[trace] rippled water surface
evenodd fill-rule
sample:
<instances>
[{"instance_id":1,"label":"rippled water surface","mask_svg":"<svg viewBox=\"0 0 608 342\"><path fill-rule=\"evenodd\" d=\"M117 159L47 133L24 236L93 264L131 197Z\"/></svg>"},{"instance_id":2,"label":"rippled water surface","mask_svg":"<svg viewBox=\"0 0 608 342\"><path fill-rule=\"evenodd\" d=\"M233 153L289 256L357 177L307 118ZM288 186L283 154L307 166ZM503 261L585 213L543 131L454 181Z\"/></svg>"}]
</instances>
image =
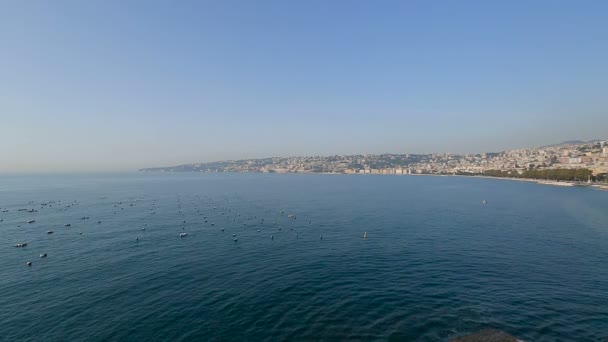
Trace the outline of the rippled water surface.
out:
<instances>
[{"instance_id":1,"label":"rippled water surface","mask_svg":"<svg viewBox=\"0 0 608 342\"><path fill-rule=\"evenodd\" d=\"M0 176L0 340L62 341L299 340L404 340L441 341L489 327L501 329L527 341L608 341L608 193L585 188L562 188L513 181L455 177L223 174L134 174L128 175ZM18 243L28 243L24 248L13 247Z\"/></svg>"}]
</instances>

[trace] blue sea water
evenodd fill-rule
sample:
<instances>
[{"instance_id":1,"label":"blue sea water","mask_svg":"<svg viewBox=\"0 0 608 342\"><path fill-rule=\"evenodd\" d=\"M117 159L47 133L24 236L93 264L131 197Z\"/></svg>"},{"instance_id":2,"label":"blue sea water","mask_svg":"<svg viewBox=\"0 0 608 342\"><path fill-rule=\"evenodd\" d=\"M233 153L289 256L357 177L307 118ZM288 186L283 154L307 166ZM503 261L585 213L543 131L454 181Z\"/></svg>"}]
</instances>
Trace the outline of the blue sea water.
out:
<instances>
[{"instance_id":1,"label":"blue sea water","mask_svg":"<svg viewBox=\"0 0 608 342\"><path fill-rule=\"evenodd\" d=\"M8 341L163 341L233 340L237 341L316 340L358 340L443 341L488 327L503 330L527 341L608 341L608 193L586 188L565 188L504 180L458 177L240 174L185 174L0 176L0 339ZM26 242L28 247L17 248L13 245ZM17 211L21 208L38 210L34 212Z\"/></svg>"}]
</instances>

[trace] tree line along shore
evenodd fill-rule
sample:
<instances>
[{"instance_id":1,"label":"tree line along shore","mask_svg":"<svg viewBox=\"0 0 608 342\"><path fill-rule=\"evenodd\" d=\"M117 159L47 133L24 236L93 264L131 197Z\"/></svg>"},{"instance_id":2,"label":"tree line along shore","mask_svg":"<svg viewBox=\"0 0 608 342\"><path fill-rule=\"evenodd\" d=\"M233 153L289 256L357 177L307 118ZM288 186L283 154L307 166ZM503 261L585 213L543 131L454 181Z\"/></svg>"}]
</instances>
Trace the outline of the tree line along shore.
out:
<instances>
[{"instance_id":1,"label":"tree line along shore","mask_svg":"<svg viewBox=\"0 0 608 342\"><path fill-rule=\"evenodd\" d=\"M593 175L591 170L584 168L580 168L576 169L553 169L539 170L533 169L520 172L516 170L488 170L478 173L460 172L459 175L482 176L506 178L517 178L543 180L561 181L580 182L608 182L608 174L605 173Z\"/></svg>"}]
</instances>

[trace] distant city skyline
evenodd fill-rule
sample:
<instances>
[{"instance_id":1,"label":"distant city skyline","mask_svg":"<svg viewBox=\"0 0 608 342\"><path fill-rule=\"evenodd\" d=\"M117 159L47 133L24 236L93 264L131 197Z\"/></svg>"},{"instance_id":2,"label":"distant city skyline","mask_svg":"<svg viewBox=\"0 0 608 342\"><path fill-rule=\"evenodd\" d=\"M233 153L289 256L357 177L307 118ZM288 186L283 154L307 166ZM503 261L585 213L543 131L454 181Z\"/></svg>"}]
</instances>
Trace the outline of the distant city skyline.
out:
<instances>
[{"instance_id":1,"label":"distant city skyline","mask_svg":"<svg viewBox=\"0 0 608 342\"><path fill-rule=\"evenodd\" d=\"M0 17L0 172L120 171L203 162L286 156L337 155L399 153L480 153L546 145L567 141L608 138L608 98L605 93L608 76L608 1L563 2L545 1L478 2L474 1L435 3L420 1L399 1L215 2L59 1L51 3L10 1L3 3Z\"/></svg>"},{"instance_id":2,"label":"distant city skyline","mask_svg":"<svg viewBox=\"0 0 608 342\"><path fill-rule=\"evenodd\" d=\"M163 167L144 168L139 171L152 172L242 172L271 173L331 173L354 174L481 174L487 172L500 172L500 175L521 175L526 171L547 172L566 169L573 170L572 177L577 170L581 176L581 170L587 174L584 178L592 175L599 176L603 179L608 175L608 139L590 141L570 141L552 145L511 150L470 154L441 153L423 154L384 154L317 156L289 156L236 160L227 160L202 163L193 163Z\"/></svg>"}]
</instances>

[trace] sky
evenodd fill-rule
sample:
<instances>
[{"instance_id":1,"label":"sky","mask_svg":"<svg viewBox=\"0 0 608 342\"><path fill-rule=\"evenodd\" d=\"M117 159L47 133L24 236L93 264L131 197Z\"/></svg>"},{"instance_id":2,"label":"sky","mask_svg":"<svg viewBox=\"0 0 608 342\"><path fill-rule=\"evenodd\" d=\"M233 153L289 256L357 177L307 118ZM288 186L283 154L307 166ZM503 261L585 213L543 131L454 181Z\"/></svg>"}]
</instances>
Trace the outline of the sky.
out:
<instances>
[{"instance_id":1,"label":"sky","mask_svg":"<svg viewBox=\"0 0 608 342\"><path fill-rule=\"evenodd\" d=\"M220 160L280 156L384 153L483 152L549 144L566 140L608 139L608 1L526 1L339 1L234 1L228 0L206 1L34 1L9 0L0 2L0 172L125 171L141 168Z\"/></svg>"}]
</instances>

